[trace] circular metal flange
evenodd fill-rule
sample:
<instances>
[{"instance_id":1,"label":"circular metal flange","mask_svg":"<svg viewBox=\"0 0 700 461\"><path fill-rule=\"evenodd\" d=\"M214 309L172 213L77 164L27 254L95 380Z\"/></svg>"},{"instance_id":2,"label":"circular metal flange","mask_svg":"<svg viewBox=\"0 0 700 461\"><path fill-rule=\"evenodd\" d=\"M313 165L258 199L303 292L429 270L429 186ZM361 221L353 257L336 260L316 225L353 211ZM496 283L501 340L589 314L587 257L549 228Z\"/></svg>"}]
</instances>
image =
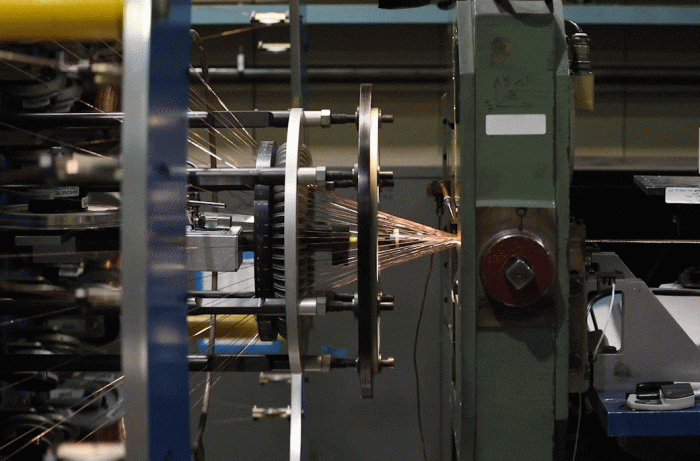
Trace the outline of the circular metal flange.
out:
<instances>
[{"instance_id":1,"label":"circular metal flange","mask_svg":"<svg viewBox=\"0 0 700 461\"><path fill-rule=\"evenodd\" d=\"M0 229L63 230L76 230L112 228L120 226L120 211L118 207L103 205L90 205L86 211L82 211L63 213L33 213L28 211L26 204L4 206L0 210Z\"/></svg>"},{"instance_id":2,"label":"circular metal flange","mask_svg":"<svg viewBox=\"0 0 700 461\"><path fill-rule=\"evenodd\" d=\"M296 108L290 111L286 145L284 200L284 285L286 311L286 334L290 369L291 373L303 373L303 367L302 356L306 353L308 344L308 334L311 328L311 317L299 315L299 303L304 296L305 283L300 283L299 271L306 272L299 266L303 261L300 252L299 243L301 235L300 224L306 217L306 199L308 192L306 186L300 186L297 175L300 164L300 158L306 155L303 151L304 125L304 113L302 109Z\"/></svg>"},{"instance_id":3,"label":"circular metal flange","mask_svg":"<svg viewBox=\"0 0 700 461\"><path fill-rule=\"evenodd\" d=\"M378 172L379 168L379 148L378 135L380 115L379 110L372 107L372 86L366 84L361 86L360 95L360 104L358 108L358 184L357 188L358 216L358 307L357 311L358 327L358 371L360 376L361 392L363 398L371 398L373 394L373 376L380 371L380 351L378 285L378 243L377 238L378 224L377 220L379 201Z\"/></svg>"},{"instance_id":4,"label":"circular metal flange","mask_svg":"<svg viewBox=\"0 0 700 461\"><path fill-rule=\"evenodd\" d=\"M286 309L286 334L290 371L292 375L292 391L290 437L290 460L300 460L302 450L302 387L304 364L301 357L307 353L309 335L312 325L312 317L300 315L299 305L312 281L309 280L311 273L309 266L314 260L309 258L307 249L300 244L300 239L303 234L304 227L308 224L309 188L299 184L298 175L299 167L311 166L311 158L309 152L303 145L305 118L303 109L295 108L290 113L285 150L284 221L284 290Z\"/></svg>"}]
</instances>

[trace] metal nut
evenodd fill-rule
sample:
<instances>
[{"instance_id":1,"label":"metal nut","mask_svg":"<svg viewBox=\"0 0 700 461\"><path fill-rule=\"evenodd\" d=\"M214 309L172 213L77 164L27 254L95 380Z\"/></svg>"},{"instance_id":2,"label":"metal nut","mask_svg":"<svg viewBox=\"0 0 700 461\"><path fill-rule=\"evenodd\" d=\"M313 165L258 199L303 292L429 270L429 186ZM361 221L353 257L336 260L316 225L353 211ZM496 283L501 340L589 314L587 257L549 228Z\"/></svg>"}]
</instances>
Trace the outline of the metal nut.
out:
<instances>
[{"instance_id":1,"label":"metal nut","mask_svg":"<svg viewBox=\"0 0 700 461\"><path fill-rule=\"evenodd\" d=\"M320 118L321 126L324 127L329 127L331 124L331 111L328 109L327 109L319 111L321 112Z\"/></svg>"}]
</instances>

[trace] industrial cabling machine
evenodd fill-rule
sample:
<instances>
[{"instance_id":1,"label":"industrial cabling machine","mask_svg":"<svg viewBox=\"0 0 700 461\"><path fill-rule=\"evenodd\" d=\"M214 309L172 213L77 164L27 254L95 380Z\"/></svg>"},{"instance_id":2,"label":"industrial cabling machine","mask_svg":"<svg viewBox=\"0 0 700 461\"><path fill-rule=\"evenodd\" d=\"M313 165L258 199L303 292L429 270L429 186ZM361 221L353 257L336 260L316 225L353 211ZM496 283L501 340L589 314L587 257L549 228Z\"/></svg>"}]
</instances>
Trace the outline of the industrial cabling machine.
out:
<instances>
[{"instance_id":1,"label":"industrial cabling machine","mask_svg":"<svg viewBox=\"0 0 700 461\"><path fill-rule=\"evenodd\" d=\"M291 403L288 409L258 409L257 417L282 416L290 418L289 460L309 459L303 442L305 374L342 368L358 372L361 397L372 398L376 374L396 365L380 341L381 312L394 309L394 297L381 292L379 279L382 268L442 249L443 253L441 322L443 346L444 425L449 431L442 458L454 460L568 459L576 456L572 416L582 417L584 393L612 436L696 435L697 412L635 412L624 403L639 382L700 381L700 351L655 295L614 253L597 251L586 240L585 225L570 218L573 162L572 128L575 110L593 110L593 82L587 37L574 22L566 21L560 0L467 0L437 3L452 11L452 87L444 123L448 138L442 178L427 188L450 218L443 232L393 217L379 211L380 191L393 185L394 175L379 168L379 129L394 119L377 109L370 85L361 85L356 112L347 114L304 107L303 12L295 2L280 20L291 28L293 109L230 111L211 88L202 52L200 70L190 69L190 47L201 39L189 28L190 6L187 0L80 1L76 2L11 2L2 25L0 58L8 65L0 75L1 185L0 227L2 272L0 279L1 351L0 456L4 459L96 459L85 443L96 439L114 460L205 460L202 440L212 376L208 374L194 445L190 433L191 395L188 372L289 372ZM343 124L356 125L358 143L345 168L314 166L306 132ZM309 347L315 317L351 311L357 319L357 350L349 357ZM697 190L697 178L639 178L639 187L651 194L669 188ZM221 139L240 144L255 165L236 165L216 148ZM256 141L246 129L281 129L286 142ZM187 159L188 145L205 153L206 162ZM382 8L421 6L414 2L379 2ZM204 88L202 97L188 92L190 78ZM190 335L206 339L192 352ZM246 205L229 206L230 192ZM221 352L216 343L234 346L233 352ZM657 432L648 427L661 424L674 429ZM200 103L201 111L188 110L188 101ZM188 129L201 130L194 140L187 137ZM621 344L611 345L616 330ZM667 343L664 351L649 345ZM269 349L254 349L257 340ZM692 286L693 271L684 278Z\"/></svg>"},{"instance_id":2,"label":"industrial cabling machine","mask_svg":"<svg viewBox=\"0 0 700 461\"><path fill-rule=\"evenodd\" d=\"M569 271L568 262L569 214L568 200L571 165L570 127L572 118L571 78L562 10L558 2L516 2L480 1L457 2L455 122L459 155L454 156L454 189L459 193L462 245L458 262L454 262L453 303L447 307L453 333L452 385L454 402L453 425L454 448L458 459L554 459L556 439L568 417L569 367Z\"/></svg>"},{"instance_id":3,"label":"industrial cabling machine","mask_svg":"<svg viewBox=\"0 0 700 461\"><path fill-rule=\"evenodd\" d=\"M3 145L6 203L3 207L3 312L4 318L3 379L6 393L1 452L4 459L46 459L64 441L82 441L110 426L118 433L111 438L123 442L122 418L126 420L127 459L190 459L188 371L290 371L292 384L290 460L301 457L302 372L338 368L358 369L362 397L372 397L374 376L394 361L380 354L379 311L393 308L392 297L378 292L379 189L392 185L392 175L379 170L379 127L393 120L373 106L371 85L361 86L358 110L350 115L300 109L273 112L214 112L208 104L204 113L187 112L190 32L188 2L89 2L46 6L41 2L13 6L5 39L12 42L3 58L12 64L3 87L3 121L8 141ZM285 338L284 354L187 355L186 317L212 315L211 351L216 338L216 316L254 317L257 337L266 342ZM210 136L226 129L247 135L246 129L279 127L287 130L287 143L255 142L255 167L216 166L216 141L210 137L208 150L213 162L204 169L186 160L187 127L208 128ZM306 129L353 122L359 131L356 166L341 170L312 166L311 154L304 141ZM336 311L353 311L357 319L358 358L313 354L306 349L314 316ZM220 191L253 190L253 229L246 225L251 219L203 210L225 206L216 200ZM238 272L244 251L254 251L252 292L219 288L220 274ZM357 293L344 294L316 288L315 273L322 266L339 280L358 281ZM344 188L356 189L356 201L340 202L340 219L315 206L323 200L322 193ZM64 45L55 40L81 40L89 45ZM200 273L198 290L185 274ZM395 233L391 245L411 246ZM203 459L203 448L195 442L194 458ZM120 77L123 113L117 110ZM209 99L212 88L201 76ZM116 445L117 458L124 447ZM55 21L61 30L50 30Z\"/></svg>"}]
</instances>

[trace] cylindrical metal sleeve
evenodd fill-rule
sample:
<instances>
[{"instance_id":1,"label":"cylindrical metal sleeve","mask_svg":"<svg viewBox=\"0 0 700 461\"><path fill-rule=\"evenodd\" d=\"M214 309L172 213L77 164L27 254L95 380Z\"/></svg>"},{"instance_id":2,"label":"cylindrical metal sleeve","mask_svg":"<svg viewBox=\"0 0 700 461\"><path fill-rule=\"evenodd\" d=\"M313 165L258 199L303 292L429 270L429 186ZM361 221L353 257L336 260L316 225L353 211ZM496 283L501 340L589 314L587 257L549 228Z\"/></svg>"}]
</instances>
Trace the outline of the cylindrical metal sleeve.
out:
<instances>
[{"instance_id":1,"label":"cylindrical metal sleeve","mask_svg":"<svg viewBox=\"0 0 700 461\"><path fill-rule=\"evenodd\" d=\"M124 0L5 0L0 5L0 41L42 41L59 40L82 41L119 39L122 34L122 28Z\"/></svg>"}]
</instances>

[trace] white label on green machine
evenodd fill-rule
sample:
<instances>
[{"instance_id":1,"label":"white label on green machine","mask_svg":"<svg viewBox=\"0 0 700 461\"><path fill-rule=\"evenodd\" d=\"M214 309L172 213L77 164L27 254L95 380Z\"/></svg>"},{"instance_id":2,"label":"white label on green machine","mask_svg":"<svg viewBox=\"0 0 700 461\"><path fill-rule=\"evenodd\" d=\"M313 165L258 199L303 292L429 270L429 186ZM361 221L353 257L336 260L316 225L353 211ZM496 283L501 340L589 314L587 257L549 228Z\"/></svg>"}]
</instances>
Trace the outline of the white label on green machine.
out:
<instances>
[{"instance_id":1,"label":"white label on green machine","mask_svg":"<svg viewBox=\"0 0 700 461\"><path fill-rule=\"evenodd\" d=\"M680 187L667 187L665 190L665 202L675 204L700 204L700 188Z\"/></svg>"},{"instance_id":2,"label":"white label on green machine","mask_svg":"<svg viewBox=\"0 0 700 461\"><path fill-rule=\"evenodd\" d=\"M545 114L506 114L494 115L486 115L486 135L542 135L546 134L547 119Z\"/></svg>"}]
</instances>

